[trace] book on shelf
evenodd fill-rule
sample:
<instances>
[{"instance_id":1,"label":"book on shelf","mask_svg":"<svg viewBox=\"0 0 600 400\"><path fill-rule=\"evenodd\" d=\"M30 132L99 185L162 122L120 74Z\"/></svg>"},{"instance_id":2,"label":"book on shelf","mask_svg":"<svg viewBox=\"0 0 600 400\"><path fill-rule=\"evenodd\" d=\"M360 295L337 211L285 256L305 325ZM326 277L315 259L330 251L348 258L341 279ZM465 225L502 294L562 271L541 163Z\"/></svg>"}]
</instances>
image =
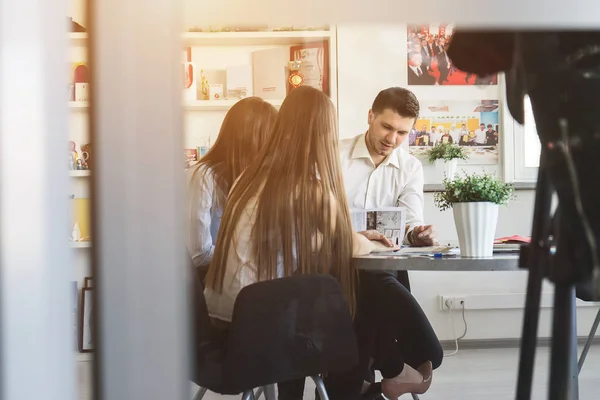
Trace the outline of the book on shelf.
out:
<instances>
[{"instance_id":1,"label":"book on shelf","mask_svg":"<svg viewBox=\"0 0 600 400\"><path fill-rule=\"evenodd\" d=\"M289 49L285 47L278 47L269 49L254 51L252 54L252 68L254 72L253 79L254 95L258 96L266 100L281 99L285 98L287 94L287 77L289 57Z\"/></svg>"},{"instance_id":2,"label":"book on shelf","mask_svg":"<svg viewBox=\"0 0 600 400\"><path fill-rule=\"evenodd\" d=\"M381 233L395 245L401 246L405 235L406 211L405 207L387 207L383 208L361 209L351 209L350 212L353 229L357 232L369 230L375 230Z\"/></svg>"}]
</instances>

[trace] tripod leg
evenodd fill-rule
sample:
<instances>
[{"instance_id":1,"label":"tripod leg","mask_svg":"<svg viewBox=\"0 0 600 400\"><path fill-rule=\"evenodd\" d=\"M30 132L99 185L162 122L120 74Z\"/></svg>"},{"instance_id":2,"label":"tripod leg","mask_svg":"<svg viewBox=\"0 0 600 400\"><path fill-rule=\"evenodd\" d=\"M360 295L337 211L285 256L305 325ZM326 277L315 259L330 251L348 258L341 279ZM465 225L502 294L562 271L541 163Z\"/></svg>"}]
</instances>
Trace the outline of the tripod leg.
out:
<instances>
[{"instance_id":1,"label":"tripod leg","mask_svg":"<svg viewBox=\"0 0 600 400\"><path fill-rule=\"evenodd\" d=\"M576 301L576 291L574 286L571 292L571 316L570 320L571 336L570 372L569 370L571 382L570 380L571 385L570 390L572 395L571 400L578 400L579 396L579 384L578 349L577 318Z\"/></svg>"},{"instance_id":2,"label":"tripod leg","mask_svg":"<svg viewBox=\"0 0 600 400\"><path fill-rule=\"evenodd\" d=\"M541 294L543 275L542 271L539 265L531 265L529 272L525 307L522 332L522 338L520 352L519 372L517 382L517 400L529 400L531 397L532 384L536 349L537 345L537 337L539 314L539 309Z\"/></svg>"},{"instance_id":3,"label":"tripod leg","mask_svg":"<svg viewBox=\"0 0 600 400\"><path fill-rule=\"evenodd\" d=\"M584 347L579 359L578 367L580 373L584 363L588 352L595 337L598 327L600 324L600 309L597 314L587 340Z\"/></svg>"},{"instance_id":4,"label":"tripod leg","mask_svg":"<svg viewBox=\"0 0 600 400\"><path fill-rule=\"evenodd\" d=\"M529 400L531 395L537 339L537 335L542 284L545 273L544 269L547 259L546 240L550 230L550 219L553 189L545 172L546 160L545 152L542 152L540 159L540 167L538 173L531 244L521 250L520 258L522 264L527 266L529 270L527 292L523 323L516 396L516 400Z\"/></svg>"},{"instance_id":5,"label":"tripod leg","mask_svg":"<svg viewBox=\"0 0 600 400\"><path fill-rule=\"evenodd\" d=\"M555 297L551 354L550 377L549 400L578 400L577 362L576 343L577 339L574 335L575 328L575 293L573 285L561 283L555 284Z\"/></svg>"}]
</instances>

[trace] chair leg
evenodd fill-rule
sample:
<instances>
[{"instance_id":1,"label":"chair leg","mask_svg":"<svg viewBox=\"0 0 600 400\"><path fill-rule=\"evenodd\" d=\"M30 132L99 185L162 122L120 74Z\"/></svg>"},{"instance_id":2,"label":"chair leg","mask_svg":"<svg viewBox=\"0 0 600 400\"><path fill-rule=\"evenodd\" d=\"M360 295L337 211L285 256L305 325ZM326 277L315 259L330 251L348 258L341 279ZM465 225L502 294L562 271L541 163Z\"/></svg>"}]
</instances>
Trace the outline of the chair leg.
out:
<instances>
[{"instance_id":1,"label":"chair leg","mask_svg":"<svg viewBox=\"0 0 600 400\"><path fill-rule=\"evenodd\" d=\"M261 399L259 398L262 396L263 392L263 388L261 387L259 387L254 395L255 396L255 400Z\"/></svg>"},{"instance_id":2,"label":"chair leg","mask_svg":"<svg viewBox=\"0 0 600 400\"><path fill-rule=\"evenodd\" d=\"M578 372L580 372L582 368L586 358L587 354L595 336L597 330L600 323L600 310L599 310L593 323L592 328L583 349L578 362Z\"/></svg>"},{"instance_id":3,"label":"chair leg","mask_svg":"<svg viewBox=\"0 0 600 400\"><path fill-rule=\"evenodd\" d=\"M411 395L412 395L413 400L419 400L419 396L416 394L412 393Z\"/></svg>"},{"instance_id":4,"label":"chair leg","mask_svg":"<svg viewBox=\"0 0 600 400\"><path fill-rule=\"evenodd\" d=\"M242 396L242 400L255 400L254 393L254 391L252 390L248 390L244 392L243 392Z\"/></svg>"},{"instance_id":5,"label":"chair leg","mask_svg":"<svg viewBox=\"0 0 600 400\"><path fill-rule=\"evenodd\" d=\"M311 376L311 378L314 382L318 393L320 398L320 400L329 400L329 398L323 381L321 377L317 375L315 376Z\"/></svg>"},{"instance_id":6,"label":"chair leg","mask_svg":"<svg viewBox=\"0 0 600 400\"><path fill-rule=\"evenodd\" d=\"M207 388L200 387L199 389L193 398L193 400L202 400L205 395L207 391Z\"/></svg>"},{"instance_id":7,"label":"chair leg","mask_svg":"<svg viewBox=\"0 0 600 400\"><path fill-rule=\"evenodd\" d=\"M263 387L265 398L265 400L276 400L276 393L275 386L273 383L272 385L268 385Z\"/></svg>"}]
</instances>

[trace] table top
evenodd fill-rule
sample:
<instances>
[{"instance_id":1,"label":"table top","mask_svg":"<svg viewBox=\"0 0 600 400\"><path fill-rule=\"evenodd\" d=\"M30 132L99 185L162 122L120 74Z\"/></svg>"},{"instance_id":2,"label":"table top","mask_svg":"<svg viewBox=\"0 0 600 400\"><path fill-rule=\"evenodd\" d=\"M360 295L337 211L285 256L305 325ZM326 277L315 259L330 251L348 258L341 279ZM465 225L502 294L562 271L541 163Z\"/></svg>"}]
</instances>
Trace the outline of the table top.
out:
<instances>
[{"instance_id":1,"label":"table top","mask_svg":"<svg viewBox=\"0 0 600 400\"><path fill-rule=\"evenodd\" d=\"M375 253L367 255L353 258L353 267L364 270L386 270L427 271L516 271L521 270L519 267L519 254L496 254L490 258L465 258L458 256L446 256L439 258L428 256L388 255L380 255Z\"/></svg>"}]
</instances>

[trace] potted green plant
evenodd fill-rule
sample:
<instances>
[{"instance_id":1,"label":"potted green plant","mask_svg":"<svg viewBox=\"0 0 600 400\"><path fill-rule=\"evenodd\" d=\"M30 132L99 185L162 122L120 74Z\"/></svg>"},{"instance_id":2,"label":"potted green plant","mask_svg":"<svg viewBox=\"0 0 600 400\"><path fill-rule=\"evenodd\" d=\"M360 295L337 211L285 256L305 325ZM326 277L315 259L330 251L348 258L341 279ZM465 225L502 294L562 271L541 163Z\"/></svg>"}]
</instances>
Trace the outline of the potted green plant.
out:
<instances>
[{"instance_id":1,"label":"potted green plant","mask_svg":"<svg viewBox=\"0 0 600 400\"><path fill-rule=\"evenodd\" d=\"M458 159L465 160L468 158L466 153L462 147L449 143L439 143L427 151L428 160L432 164L434 164L436 169L442 178L453 179L456 173Z\"/></svg>"},{"instance_id":2,"label":"potted green plant","mask_svg":"<svg viewBox=\"0 0 600 400\"><path fill-rule=\"evenodd\" d=\"M459 241L461 256L466 257L491 257L493 253L493 244L497 223L499 206L508 204L514 194L514 188L512 184L503 182L490 174L465 174L464 176L453 179L444 179L443 183L444 187L443 191L435 193L434 198L435 205L442 211L452 208Z\"/></svg>"}]
</instances>

